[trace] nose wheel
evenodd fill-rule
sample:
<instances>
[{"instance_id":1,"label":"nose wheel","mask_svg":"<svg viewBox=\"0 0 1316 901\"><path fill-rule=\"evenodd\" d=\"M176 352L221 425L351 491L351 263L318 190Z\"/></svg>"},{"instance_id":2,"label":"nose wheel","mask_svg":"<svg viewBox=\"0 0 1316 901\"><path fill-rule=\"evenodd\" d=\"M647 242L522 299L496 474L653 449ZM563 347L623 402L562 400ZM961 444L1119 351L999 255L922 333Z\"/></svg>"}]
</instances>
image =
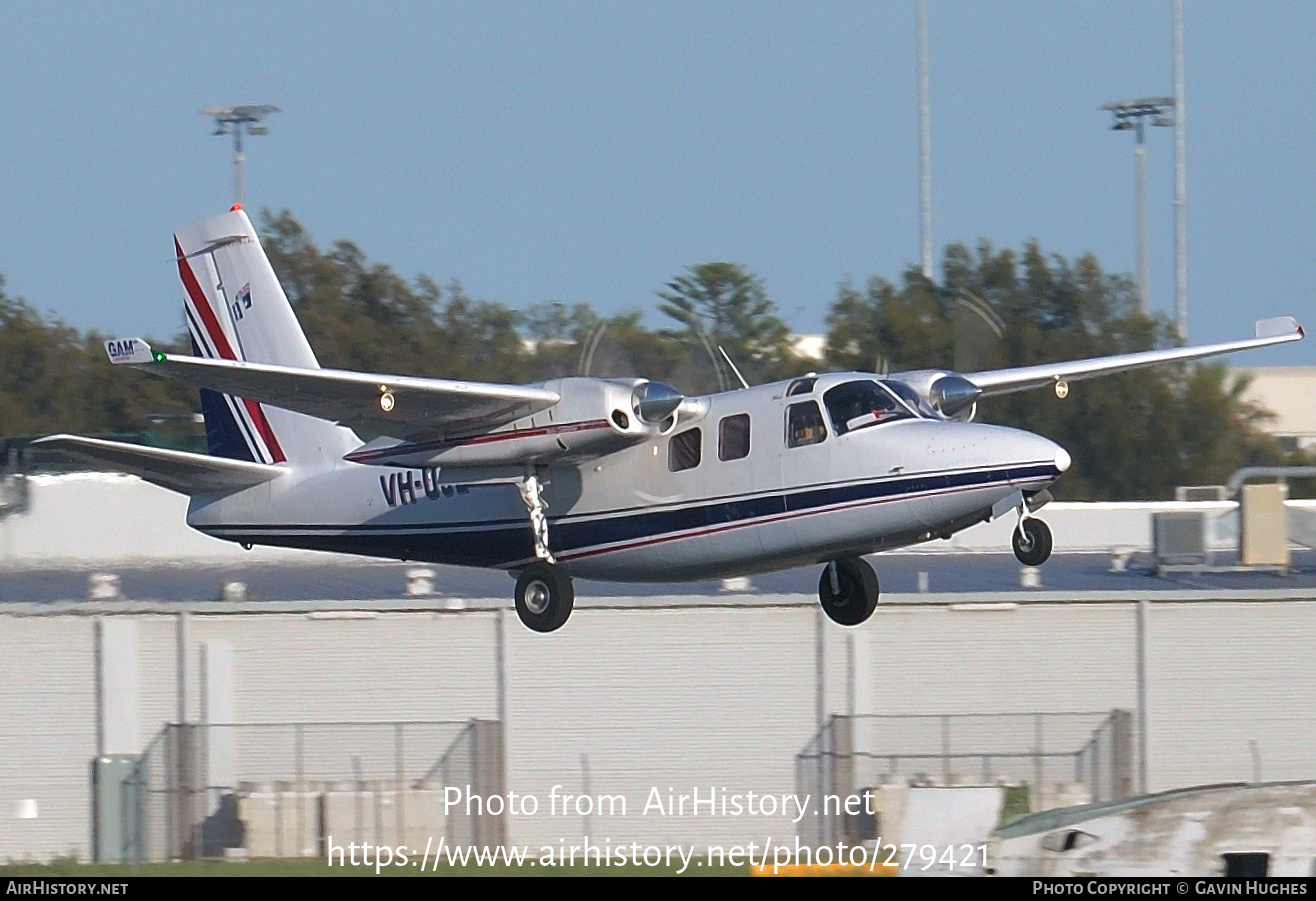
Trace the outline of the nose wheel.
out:
<instances>
[{"instance_id":1,"label":"nose wheel","mask_svg":"<svg viewBox=\"0 0 1316 901\"><path fill-rule=\"evenodd\" d=\"M853 626L865 622L875 610L879 596L879 582L874 570L867 562L859 558L845 558L828 563L820 578L819 596L822 607L829 618L840 625Z\"/></svg>"},{"instance_id":2,"label":"nose wheel","mask_svg":"<svg viewBox=\"0 0 1316 901\"><path fill-rule=\"evenodd\" d=\"M568 619L573 609L574 601L574 590L571 578L560 566L541 563L535 563L526 568L518 578L515 591L515 604L518 615L525 626L536 632L551 632L561 627Z\"/></svg>"},{"instance_id":3,"label":"nose wheel","mask_svg":"<svg viewBox=\"0 0 1316 901\"><path fill-rule=\"evenodd\" d=\"M1026 566L1038 566L1045 562L1051 554L1053 544L1051 531L1044 521L1032 518L1023 518L1019 523L1012 536L1013 551L1019 562Z\"/></svg>"}]
</instances>

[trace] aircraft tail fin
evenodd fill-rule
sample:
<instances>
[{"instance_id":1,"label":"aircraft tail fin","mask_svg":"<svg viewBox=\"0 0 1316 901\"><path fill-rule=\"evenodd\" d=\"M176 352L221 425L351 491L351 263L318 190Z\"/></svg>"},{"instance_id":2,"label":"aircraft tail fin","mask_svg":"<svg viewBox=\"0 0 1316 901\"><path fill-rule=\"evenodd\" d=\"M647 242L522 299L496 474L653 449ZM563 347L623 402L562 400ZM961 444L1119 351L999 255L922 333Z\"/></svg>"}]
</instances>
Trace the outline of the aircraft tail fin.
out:
<instances>
[{"instance_id":1,"label":"aircraft tail fin","mask_svg":"<svg viewBox=\"0 0 1316 901\"><path fill-rule=\"evenodd\" d=\"M195 356L319 370L320 366L245 212L238 205L227 213L187 226L174 234L177 262L183 288L186 318ZM361 443L349 430L329 422L238 397L203 389L200 396L211 455L260 463L330 462Z\"/></svg>"}]
</instances>

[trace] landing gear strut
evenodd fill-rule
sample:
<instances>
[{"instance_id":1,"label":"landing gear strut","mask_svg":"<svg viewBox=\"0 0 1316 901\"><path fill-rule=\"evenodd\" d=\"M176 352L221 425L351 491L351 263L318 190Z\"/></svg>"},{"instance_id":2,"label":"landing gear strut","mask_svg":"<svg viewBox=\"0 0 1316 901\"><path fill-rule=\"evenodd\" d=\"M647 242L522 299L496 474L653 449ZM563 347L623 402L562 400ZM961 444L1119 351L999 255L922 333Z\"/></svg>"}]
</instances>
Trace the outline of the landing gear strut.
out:
<instances>
[{"instance_id":1,"label":"landing gear strut","mask_svg":"<svg viewBox=\"0 0 1316 901\"><path fill-rule=\"evenodd\" d=\"M535 470L528 470L518 487L528 511L536 557L550 565L557 562L549 549L548 525L545 510L547 505L542 496L543 484Z\"/></svg>"},{"instance_id":2,"label":"landing gear strut","mask_svg":"<svg viewBox=\"0 0 1316 901\"><path fill-rule=\"evenodd\" d=\"M537 562L527 567L518 578L515 591L515 604L517 612L524 625L536 632L551 632L561 627L568 619L573 609L574 601L574 590L571 578L561 566Z\"/></svg>"},{"instance_id":3,"label":"landing gear strut","mask_svg":"<svg viewBox=\"0 0 1316 901\"><path fill-rule=\"evenodd\" d=\"M819 596L822 607L827 616L839 624L849 626L859 625L869 618L877 606L879 595L879 584L877 576L871 566L860 558L844 558L828 563L821 576L819 584Z\"/></svg>"},{"instance_id":4,"label":"landing gear strut","mask_svg":"<svg viewBox=\"0 0 1316 901\"><path fill-rule=\"evenodd\" d=\"M1032 518L1022 518L1012 536L1013 552L1022 565L1034 567L1046 562L1051 553L1053 544L1051 531L1044 521Z\"/></svg>"}]
</instances>

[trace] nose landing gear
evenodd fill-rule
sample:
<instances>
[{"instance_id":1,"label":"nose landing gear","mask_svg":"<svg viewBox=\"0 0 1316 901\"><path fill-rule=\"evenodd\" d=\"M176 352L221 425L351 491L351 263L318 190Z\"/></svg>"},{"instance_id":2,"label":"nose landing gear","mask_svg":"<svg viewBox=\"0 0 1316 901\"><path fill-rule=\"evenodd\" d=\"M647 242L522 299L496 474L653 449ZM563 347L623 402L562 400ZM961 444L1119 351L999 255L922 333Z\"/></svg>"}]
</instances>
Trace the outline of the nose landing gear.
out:
<instances>
[{"instance_id":1,"label":"nose landing gear","mask_svg":"<svg viewBox=\"0 0 1316 901\"><path fill-rule=\"evenodd\" d=\"M841 625L854 626L865 622L875 610L879 597L879 584L877 576L871 566L861 558L843 558L828 563L820 578L819 587L819 597L823 609L829 618Z\"/></svg>"},{"instance_id":2,"label":"nose landing gear","mask_svg":"<svg viewBox=\"0 0 1316 901\"><path fill-rule=\"evenodd\" d=\"M1052 533L1046 523L1038 519L1022 517L1012 536L1013 551L1018 561L1025 566L1039 566L1047 560L1051 554L1053 545Z\"/></svg>"}]
</instances>

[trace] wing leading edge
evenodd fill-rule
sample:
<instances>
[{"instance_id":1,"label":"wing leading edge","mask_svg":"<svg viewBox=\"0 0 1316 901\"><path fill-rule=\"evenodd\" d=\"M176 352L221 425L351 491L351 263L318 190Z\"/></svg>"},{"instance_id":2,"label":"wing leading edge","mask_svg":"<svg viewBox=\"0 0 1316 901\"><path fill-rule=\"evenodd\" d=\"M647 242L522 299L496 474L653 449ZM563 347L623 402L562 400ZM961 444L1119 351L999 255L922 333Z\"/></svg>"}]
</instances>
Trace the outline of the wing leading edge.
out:
<instances>
[{"instance_id":1,"label":"wing leading edge","mask_svg":"<svg viewBox=\"0 0 1316 901\"><path fill-rule=\"evenodd\" d=\"M141 338L105 342L112 361L191 385L250 399L351 427L359 426L400 439L413 441L496 428L554 405L561 399L556 391L538 387L433 379L322 369L315 370L221 359L211 359L154 352Z\"/></svg>"},{"instance_id":2,"label":"wing leading edge","mask_svg":"<svg viewBox=\"0 0 1316 901\"><path fill-rule=\"evenodd\" d=\"M1073 381L1179 361L1195 359L1300 340L1305 336L1302 328L1293 317L1280 317L1256 322L1256 338L1238 341L1192 347L1173 348L1100 358L1042 364L1016 368L963 374L965 378L981 389L981 396L990 396L1031 389L1065 381Z\"/></svg>"}]
</instances>

